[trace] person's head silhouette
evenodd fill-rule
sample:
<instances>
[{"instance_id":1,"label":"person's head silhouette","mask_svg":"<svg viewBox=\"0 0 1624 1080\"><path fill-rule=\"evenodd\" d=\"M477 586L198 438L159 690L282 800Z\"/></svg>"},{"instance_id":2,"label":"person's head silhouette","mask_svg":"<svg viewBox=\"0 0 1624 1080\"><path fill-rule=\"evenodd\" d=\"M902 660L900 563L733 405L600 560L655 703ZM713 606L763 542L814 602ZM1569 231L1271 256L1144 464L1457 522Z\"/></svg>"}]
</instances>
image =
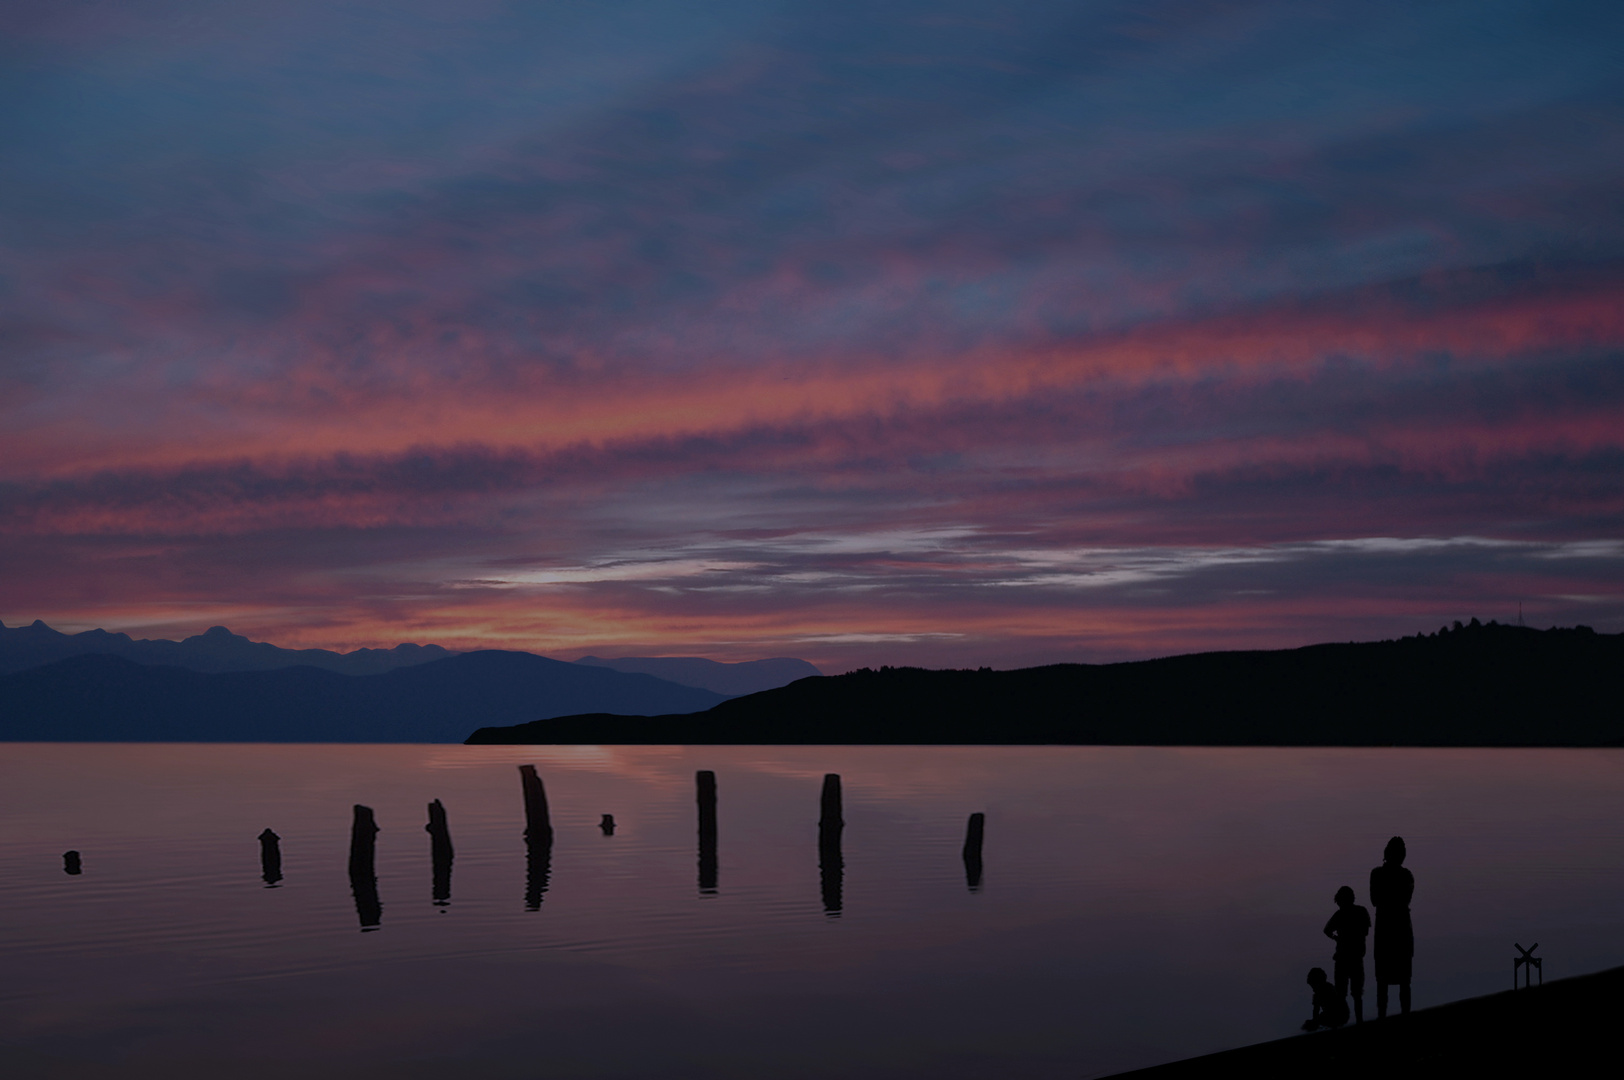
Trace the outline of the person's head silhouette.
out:
<instances>
[{"instance_id":1,"label":"person's head silhouette","mask_svg":"<svg viewBox=\"0 0 1624 1080\"><path fill-rule=\"evenodd\" d=\"M1307 984L1312 987L1318 989L1328 983L1329 979L1325 970L1319 967L1314 967L1309 970L1307 977Z\"/></svg>"},{"instance_id":2,"label":"person's head silhouette","mask_svg":"<svg viewBox=\"0 0 1624 1080\"><path fill-rule=\"evenodd\" d=\"M1338 889L1334 896L1334 901L1339 908L1346 907L1354 904L1356 898L1353 889L1345 885Z\"/></svg>"},{"instance_id":3,"label":"person's head silhouette","mask_svg":"<svg viewBox=\"0 0 1624 1080\"><path fill-rule=\"evenodd\" d=\"M1384 862L1396 865L1402 865L1407 854L1404 840L1400 837L1394 836L1389 841L1384 850Z\"/></svg>"}]
</instances>

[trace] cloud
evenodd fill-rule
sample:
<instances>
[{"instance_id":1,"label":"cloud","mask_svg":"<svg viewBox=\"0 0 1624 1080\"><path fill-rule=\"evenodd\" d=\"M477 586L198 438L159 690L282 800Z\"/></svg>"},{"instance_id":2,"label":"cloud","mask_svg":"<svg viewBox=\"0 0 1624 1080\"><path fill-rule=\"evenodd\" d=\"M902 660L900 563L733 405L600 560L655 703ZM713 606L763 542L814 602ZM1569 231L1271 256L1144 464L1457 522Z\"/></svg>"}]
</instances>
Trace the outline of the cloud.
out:
<instances>
[{"instance_id":1,"label":"cloud","mask_svg":"<svg viewBox=\"0 0 1624 1080\"><path fill-rule=\"evenodd\" d=\"M250 11L169 0L111 14L80 3L19 8L8 16L15 106L0 121L11 163L0 182L0 582L16 613L92 618L96 603L128 625L168 625L206 610L311 644L393 644L392 634L587 649L704 642L737 658L801 642L825 658L1128 655L1226 639L1277 644L1470 614L1474 597L1614 597L1624 530L1624 122L1610 44L1624 27L1610 6L1023 2L706 6L652 0L568 10L283 0ZM1613 600L1585 600L1590 618L1620 617Z\"/></svg>"}]
</instances>

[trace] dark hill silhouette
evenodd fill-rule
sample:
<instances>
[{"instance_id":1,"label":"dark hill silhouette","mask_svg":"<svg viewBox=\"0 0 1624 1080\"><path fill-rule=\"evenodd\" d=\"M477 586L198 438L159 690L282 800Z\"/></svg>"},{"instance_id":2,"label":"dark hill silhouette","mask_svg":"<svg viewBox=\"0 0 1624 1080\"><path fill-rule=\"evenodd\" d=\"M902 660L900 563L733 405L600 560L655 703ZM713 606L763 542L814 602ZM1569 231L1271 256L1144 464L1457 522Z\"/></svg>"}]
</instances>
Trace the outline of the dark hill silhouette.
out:
<instances>
[{"instance_id":1,"label":"dark hill silhouette","mask_svg":"<svg viewBox=\"0 0 1624 1080\"><path fill-rule=\"evenodd\" d=\"M164 741L457 742L473 727L591 709L627 712L701 710L723 701L723 696L641 675L588 667L517 652L480 651L373 675L351 676L304 666L257 672L202 673L178 668L137 664L114 655L83 655L0 678L0 739L11 741Z\"/></svg>"},{"instance_id":2,"label":"dark hill silhouette","mask_svg":"<svg viewBox=\"0 0 1624 1080\"><path fill-rule=\"evenodd\" d=\"M361 649L343 654L321 649L286 649L237 635L220 625L178 642L160 639L132 639L129 635L96 629L70 635L59 632L38 619L29 626L8 628L0 623L0 675L6 675L81 655L113 655L141 664L171 666L200 672L261 671L305 665L349 675L370 675L457 655L437 645L402 644L390 649Z\"/></svg>"},{"instance_id":3,"label":"dark hill silhouette","mask_svg":"<svg viewBox=\"0 0 1624 1080\"><path fill-rule=\"evenodd\" d=\"M782 657L735 663L723 663L700 657L632 657L609 659L586 655L575 662L579 664L612 668L619 671L644 673L683 685L703 688L729 696L740 696L780 687L798 679L822 675L816 667L804 660Z\"/></svg>"},{"instance_id":4,"label":"dark hill silhouette","mask_svg":"<svg viewBox=\"0 0 1624 1080\"><path fill-rule=\"evenodd\" d=\"M1624 635L1598 635L1586 628L1544 630L1473 622L1470 626L1391 641L1318 645L1293 650L1207 653L1107 665L1058 665L1011 671L889 668L800 680L785 687L727 701L704 713L682 716L562 716L507 729L483 728L467 739L470 743L1057 744L1197 745L1624 746Z\"/></svg>"}]
</instances>

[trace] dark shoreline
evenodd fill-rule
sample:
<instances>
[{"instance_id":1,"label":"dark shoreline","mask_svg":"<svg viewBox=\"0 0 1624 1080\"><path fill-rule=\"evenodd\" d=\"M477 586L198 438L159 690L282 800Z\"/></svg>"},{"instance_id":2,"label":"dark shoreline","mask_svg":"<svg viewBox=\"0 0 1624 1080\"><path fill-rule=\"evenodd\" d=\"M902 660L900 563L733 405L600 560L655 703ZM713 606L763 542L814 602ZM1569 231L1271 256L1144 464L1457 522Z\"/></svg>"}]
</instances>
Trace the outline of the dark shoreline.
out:
<instances>
[{"instance_id":1,"label":"dark shoreline","mask_svg":"<svg viewBox=\"0 0 1624 1080\"><path fill-rule=\"evenodd\" d=\"M1624 1002L1624 967L1446 1004L1334 1031L1305 1034L1119 1074L1108 1080L1179 1080L1209 1077L1393 1078L1474 1077L1601 1074L1617 1053L1616 1025Z\"/></svg>"},{"instance_id":2,"label":"dark shoreline","mask_svg":"<svg viewBox=\"0 0 1624 1080\"><path fill-rule=\"evenodd\" d=\"M1538 630L1490 623L1391 641L1318 645L1292 650L1206 653L1106 665L1065 664L1009 671L890 668L799 680L784 687L726 701L703 712L645 717L596 713L550 718L510 727L481 727L466 740L473 744L1032 745L1538 747L1624 747L1624 634L1597 634L1585 628Z\"/></svg>"}]
</instances>

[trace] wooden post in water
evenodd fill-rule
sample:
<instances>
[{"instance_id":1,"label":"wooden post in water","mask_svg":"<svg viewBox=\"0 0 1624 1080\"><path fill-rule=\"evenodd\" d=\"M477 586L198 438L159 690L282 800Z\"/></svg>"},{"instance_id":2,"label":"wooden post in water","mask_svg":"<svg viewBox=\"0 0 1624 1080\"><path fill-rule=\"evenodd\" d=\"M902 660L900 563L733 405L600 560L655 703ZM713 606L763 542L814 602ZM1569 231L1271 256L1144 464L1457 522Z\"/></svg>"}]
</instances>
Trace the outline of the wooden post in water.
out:
<instances>
[{"instance_id":1,"label":"wooden post in water","mask_svg":"<svg viewBox=\"0 0 1624 1080\"><path fill-rule=\"evenodd\" d=\"M820 839L832 835L837 844L844 824L842 813L842 790L841 779L838 774L825 774L821 796L819 825Z\"/></svg>"},{"instance_id":2,"label":"wooden post in water","mask_svg":"<svg viewBox=\"0 0 1624 1080\"><path fill-rule=\"evenodd\" d=\"M526 821L525 838L531 842L544 842L550 845L553 839L553 833L545 790L534 765L527 764L519 766L524 802Z\"/></svg>"},{"instance_id":3,"label":"wooden post in water","mask_svg":"<svg viewBox=\"0 0 1624 1080\"><path fill-rule=\"evenodd\" d=\"M375 856L376 836L380 830L376 824L373 809L356 803L353 808L352 830L349 860L349 870L352 875L360 874L375 877Z\"/></svg>"},{"instance_id":4,"label":"wooden post in water","mask_svg":"<svg viewBox=\"0 0 1624 1080\"><path fill-rule=\"evenodd\" d=\"M76 876L82 874L82 864L81 855L78 850L70 850L63 853L64 871L67 875Z\"/></svg>"},{"instance_id":5,"label":"wooden post in water","mask_svg":"<svg viewBox=\"0 0 1624 1080\"><path fill-rule=\"evenodd\" d=\"M434 799L428 806L428 822L425 827L431 838L431 853L432 875L431 893L434 906L443 907L449 906L452 866L454 855L446 812L440 800Z\"/></svg>"},{"instance_id":6,"label":"wooden post in water","mask_svg":"<svg viewBox=\"0 0 1624 1080\"><path fill-rule=\"evenodd\" d=\"M968 889L974 893L980 890L983 870L982 853L984 834L984 813L977 812L970 815L962 853Z\"/></svg>"},{"instance_id":7,"label":"wooden post in water","mask_svg":"<svg viewBox=\"0 0 1624 1080\"><path fill-rule=\"evenodd\" d=\"M550 860L554 836L544 787L534 765L519 765L525 810L526 875L525 910L538 911L550 881Z\"/></svg>"},{"instance_id":8,"label":"wooden post in water","mask_svg":"<svg viewBox=\"0 0 1624 1080\"><path fill-rule=\"evenodd\" d=\"M616 826L613 814L601 814L600 829L603 835L608 836L614 835Z\"/></svg>"},{"instance_id":9,"label":"wooden post in water","mask_svg":"<svg viewBox=\"0 0 1624 1080\"><path fill-rule=\"evenodd\" d=\"M837 774L825 774L823 785L819 826L819 859L821 894L825 915L837 918L843 909L843 857L841 847L843 826L841 777Z\"/></svg>"},{"instance_id":10,"label":"wooden post in water","mask_svg":"<svg viewBox=\"0 0 1624 1080\"><path fill-rule=\"evenodd\" d=\"M377 929L381 923L381 907L375 870L375 853L376 837L379 831L372 808L357 804L353 808L352 829L349 862L349 874L361 929L365 932Z\"/></svg>"},{"instance_id":11,"label":"wooden post in water","mask_svg":"<svg viewBox=\"0 0 1624 1080\"><path fill-rule=\"evenodd\" d=\"M262 879L267 888L273 888L282 880L281 865L281 855L279 845L280 836L267 827L258 837L261 848Z\"/></svg>"},{"instance_id":12,"label":"wooden post in water","mask_svg":"<svg viewBox=\"0 0 1624 1080\"><path fill-rule=\"evenodd\" d=\"M714 895L718 892L717 803L717 786L714 772L709 770L696 771L696 794L698 809L698 886L701 894Z\"/></svg>"}]
</instances>

